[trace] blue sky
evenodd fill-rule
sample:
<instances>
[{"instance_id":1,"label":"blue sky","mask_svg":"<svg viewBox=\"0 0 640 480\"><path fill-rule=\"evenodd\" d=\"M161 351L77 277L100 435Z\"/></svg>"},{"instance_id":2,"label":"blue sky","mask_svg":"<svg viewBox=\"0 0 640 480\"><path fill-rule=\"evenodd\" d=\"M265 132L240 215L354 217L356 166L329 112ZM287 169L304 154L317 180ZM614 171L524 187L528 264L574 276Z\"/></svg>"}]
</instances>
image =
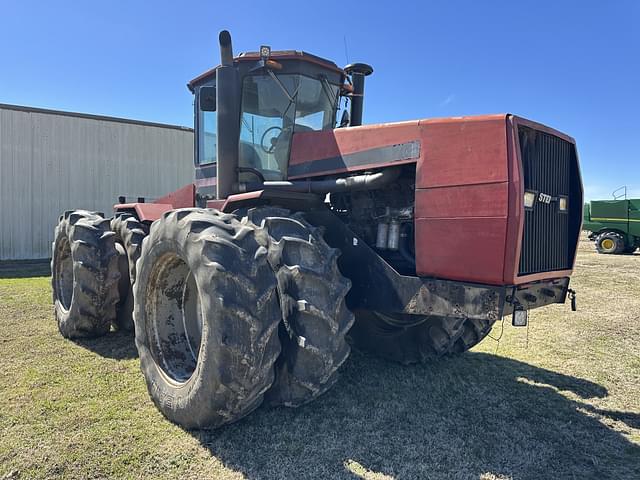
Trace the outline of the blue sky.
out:
<instances>
[{"instance_id":1,"label":"blue sky","mask_svg":"<svg viewBox=\"0 0 640 480\"><path fill-rule=\"evenodd\" d=\"M254 50L263 43L278 49L301 49L331 59L341 66L353 60L370 63L375 69L366 86L365 123L372 123L421 118L505 112L516 113L564 131L577 139L587 197L607 199L614 188L626 184L633 195L640 195L640 1L407 1L240 2L112 1L107 2L0 0L0 102L126 117L190 126L192 122L192 99L185 82L218 62L217 32L224 28L231 30L235 51Z\"/></svg>"}]
</instances>

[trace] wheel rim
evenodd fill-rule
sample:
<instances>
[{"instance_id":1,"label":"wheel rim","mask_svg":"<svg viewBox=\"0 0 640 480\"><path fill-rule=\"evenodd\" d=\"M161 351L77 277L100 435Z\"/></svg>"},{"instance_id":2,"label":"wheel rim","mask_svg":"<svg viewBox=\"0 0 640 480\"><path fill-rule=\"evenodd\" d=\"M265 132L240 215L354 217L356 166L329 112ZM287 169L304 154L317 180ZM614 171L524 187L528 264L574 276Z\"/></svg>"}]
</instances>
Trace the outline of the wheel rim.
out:
<instances>
[{"instance_id":1,"label":"wheel rim","mask_svg":"<svg viewBox=\"0 0 640 480\"><path fill-rule=\"evenodd\" d=\"M615 246L615 242L611 239L607 238L602 241L602 245L603 249L608 250L612 250Z\"/></svg>"},{"instance_id":2,"label":"wheel rim","mask_svg":"<svg viewBox=\"0 0 640 480\"><path fill-rule=\"evenodd\" d=\"M188 382L197 368L202 337L203 318L199 292L196 281L187 264L176 254L166 254L157 261L152 270L146 291L145 308L147 323L147 332L151 353L156 363L167 378L173 383L180 384Z\"/></svg>"},{"instance_id":3,"label":"wheel rim","mask_svg":"<svg viewBox=\"0 0 640 480\"><path fill-rule=\"evenodd\" d=\"M66 237L58 243L54 265L54 285L56 298L62 308L67 312L71 305L73 293L73 262L71 254L71 248L70 243Z\"/></svg>"}]
</instances>

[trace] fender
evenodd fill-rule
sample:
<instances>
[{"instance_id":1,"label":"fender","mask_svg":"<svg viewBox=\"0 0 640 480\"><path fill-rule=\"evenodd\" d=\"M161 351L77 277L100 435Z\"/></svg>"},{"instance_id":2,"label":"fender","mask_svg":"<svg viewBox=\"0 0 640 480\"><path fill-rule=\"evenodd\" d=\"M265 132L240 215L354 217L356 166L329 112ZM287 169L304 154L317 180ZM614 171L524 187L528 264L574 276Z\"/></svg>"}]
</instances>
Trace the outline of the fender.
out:
<instances>
[{"instance_id":1,"label":"fender","mask_svg":"<svg viewBox=\"0 0 640 480\"><path fill-rule=\"evenodd\" d=\"M195 184L189 184L150 203L145 203L141 202L116 204L114 207L114 212L127 212L134 213L140 221L152 222L158 219L166 212L174 209L183 208L195 207Z\"/></svg>"}]
</instances>

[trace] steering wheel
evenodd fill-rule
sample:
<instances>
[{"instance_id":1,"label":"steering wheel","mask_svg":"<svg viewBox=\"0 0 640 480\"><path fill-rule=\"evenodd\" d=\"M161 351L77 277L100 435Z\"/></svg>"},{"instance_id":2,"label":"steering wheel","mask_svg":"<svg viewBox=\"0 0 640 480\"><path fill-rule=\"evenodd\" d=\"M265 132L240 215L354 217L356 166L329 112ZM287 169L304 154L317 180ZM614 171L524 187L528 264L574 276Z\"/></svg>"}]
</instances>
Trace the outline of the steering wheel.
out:
<instances>
[{"instance_id":1,"label":"steering wheel","mask_svg":"<svg viewBox=\"0 0 640 480\"><path fill-rule=\"evenodd\" d=\"M269 154L273 153L275 149L278 142L279 136L283 129L278 126L273 126L264 131L262 136L260 142L261 147L263 151ZM273 136L270 140L271 140L271 146L269 147L265 146L264 142L266 137L268 133L273 130L279 130L278 134Z\"/></svg>"}]
</instances>

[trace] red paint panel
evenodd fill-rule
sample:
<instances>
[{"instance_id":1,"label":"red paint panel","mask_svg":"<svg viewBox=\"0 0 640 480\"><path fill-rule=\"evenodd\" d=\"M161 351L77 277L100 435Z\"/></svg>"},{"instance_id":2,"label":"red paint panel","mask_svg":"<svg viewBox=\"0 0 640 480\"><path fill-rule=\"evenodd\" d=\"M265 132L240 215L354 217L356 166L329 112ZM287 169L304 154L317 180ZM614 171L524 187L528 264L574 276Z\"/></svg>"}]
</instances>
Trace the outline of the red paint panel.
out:
<instances>
[{"instance_id":1,"label":"red paint panel","mask_svg":"<svg viewBox=\"0 0 640 480\"><path fill-rule=\"evenodd\" d=\"M134 209L140 221L154 221L160 218L166 212L174 209L191 207L195 207L195 186L190 184L156 200L152 203L138 203L120 204L114 205L114 210L118 211Z\"/></svg>"},{"instance_id":2,"label":"red paint panel","mask_svg":"<svg viewBox=\"0 0 640 480\"><path fill-rule=\"evenodd\" d=\"M239 205L251 200L256 200L261 198L264 194L264 190L257 190L255 191L247 192L238 194L230 195L225 201L220 210L224 212L230 212L234 210Z\"/></svg>"},{"instance_id":3,"label":"red paint panel","mask_svg":"<svg viewBox=\"0 0 640 480\"><path fill-rule=\"evenodd\" d=\"M212 208L218 210L223 211L223 207L226 201L226 199L218 199L214 200L207 200L206 205L207 208Z\"/></svg>"},{"instance_id":4,"label":"red paint panel","mask_svg":"<svg viewBox=\"0 0 640 480\"><path fill-rule=\"evenodd\" d=\"M505 251L516 246L507 247L507 232L510 208L509 173L509 157L506 115L427 120L420 122L423 153L416 170L416 241L417 273L421 275L490 284L504 284Z\"/></svg>"},{"instance_id":5,"label":"red paint panel","mask_svg":"<svg viewBox=\"0 0 640 480\"><path fill-rule=\"evenodd\" d=\"M421 276L431 276L456 280L499 285L503 283L503 265L506 230L506 218L462 218L416 219L416 238L420 242L417 254L417 270Z\"/></svg>"},{"instance_id":6,"label":"red paint panel","mask_svg":"<svg viewBox=\"0 0 640 480\"><path fill-rule=\"evenodd\" d=\"M464 185L508 181L506 121L506 114L480 117L461 117L456 119L420 121L422 145L425 154L422 162L418 163L417 176L417 188L424 188L454 185Z\"/></svg>"},{"instance_id":7,"label":"red paint panel","mask_svg":"<svg viewBox=\"0 0 640 480\"><path fill-rule=\"evenodd\" d=\"M272 51L270 57L271 59L278 60L301 60L316 64L344 75L344 70L340 69L336 64L330 61L302 51ZM189 89L193 92L196 84L210 77L215 76L217 67L215 67L206 71L190 81L187 85ZM245 53L241 56L234 57L234 62L256 61L261 59L258 53Z\"/></svg>"},{"instance_id":8,"label":"red paint panel","mask_svg":"<svg viewBox=\"0 0 640 480\"><path fill-rule=\"evenodd\" d=\"M125 204L118 204L114 205L114 211L129 211L134 210L138 219L142 221L154 221L161 217L163 213L173 209L173 206L169 204L147 203L127 203Z\"/></svg>"},{"instance_id":9,"label":"red paint panel","mask_svg":"<svg viewBox=\"0 0 640 480\"><path fill-rule=\"evenodd\" d=\"M419 136L418 121L412 121L387 124L369 125L314 132L302 132L293 134L290 159L290 165L297 165L309 162L343 155L417 140Z\"/></svg>"},{"instance_id":10,"label":"red paint panel","mask_svg":"<svg viewBox=\"0 0 640 480\"><path fill-rule=\"evenodd\" d=\"M189 184L156 200L154 203L167 204L171 204L174 209L181 208L195 207L195 188L194 184Z\"/></svg>"},{"instance_id":11,"label":"red paint panel","mask_svg":"<svg viewBox=\"0 0 640 480\"><path fill-rule=\"evenodd\" d=\"M442 218L497 217L506 218L508 214L508 183L502 183L466 185L416 190L416 218Z\"/></svg>"},{"instance_id":12,"label":"red paint panel","mask_svg":"<svg viewBox=\"0 0 640 480\"><path fill-rule=\"evenodd\" d=\"M136 203L135 206L135 210L139 220L144 221L154 221L158 219L166 212L175 209L171 204L145 203Z\"/></svg>"}]
</instances>

